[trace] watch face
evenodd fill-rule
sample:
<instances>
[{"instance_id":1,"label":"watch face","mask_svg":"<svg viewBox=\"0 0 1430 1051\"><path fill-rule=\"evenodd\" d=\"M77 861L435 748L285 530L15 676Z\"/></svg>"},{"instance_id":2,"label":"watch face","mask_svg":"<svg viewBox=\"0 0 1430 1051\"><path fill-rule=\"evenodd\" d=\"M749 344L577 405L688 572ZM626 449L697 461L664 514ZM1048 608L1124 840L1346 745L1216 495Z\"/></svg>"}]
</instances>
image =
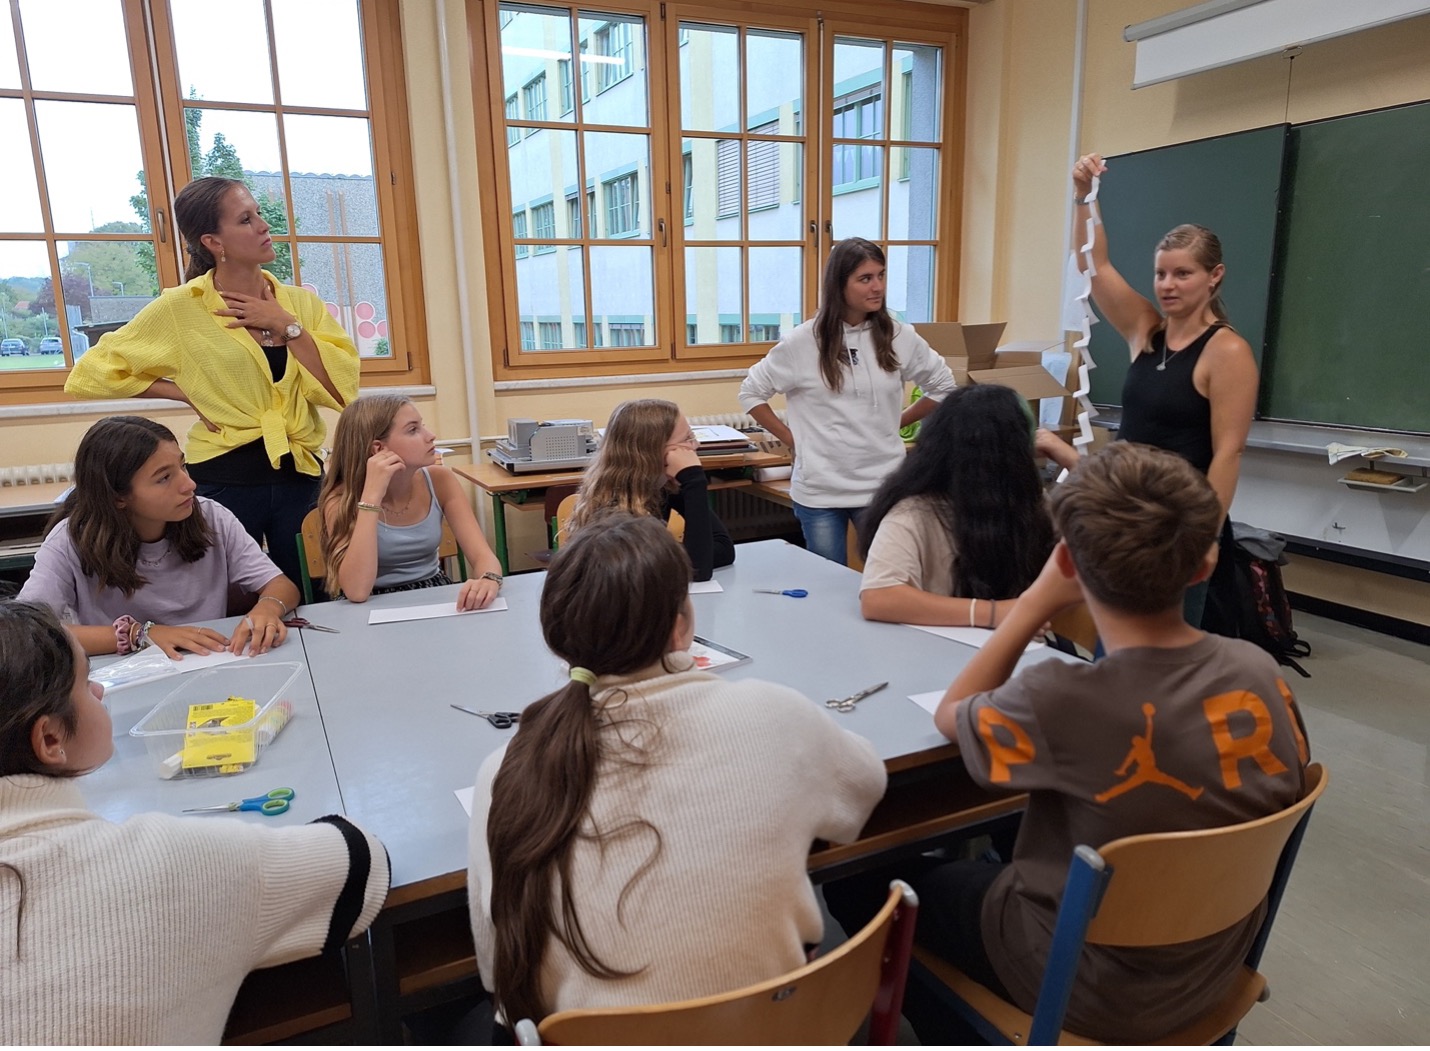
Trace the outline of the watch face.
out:
<instances>
[{"instance_id":1,"label":"watch face","mask_svg":"<svg viewBox=\"0 0 1430 1051\"><path fill-rule=\"evenodd\" d=\"M285 330L285 336L290 341L296 339L301 335L303 330L300 324L295 322L287 326Z\"/></svg>"}]
</instances>

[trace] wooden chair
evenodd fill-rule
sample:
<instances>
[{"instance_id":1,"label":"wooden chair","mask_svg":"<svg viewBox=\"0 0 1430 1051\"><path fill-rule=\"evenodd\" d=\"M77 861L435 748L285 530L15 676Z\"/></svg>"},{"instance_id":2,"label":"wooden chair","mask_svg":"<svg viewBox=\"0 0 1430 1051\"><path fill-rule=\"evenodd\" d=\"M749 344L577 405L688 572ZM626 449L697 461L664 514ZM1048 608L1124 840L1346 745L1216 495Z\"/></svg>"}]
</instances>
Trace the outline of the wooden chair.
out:
<instances>
[{"instance_id":1,"label":"wooden chair","mask_svg":"<svg viewBox=\"0 0 1430 1051\"><path fill-rule=\"evenodd\" d=\"M673 1003L631 1007L564 1011L548 1016L538 1026L525 1019L515 1027L521 1045L560 1044L657 1045L680 1044L847 1044L872 1010L869 1044L893 1044L898 1027L918 901L908 884L894 880L885 905L864 929L833 951L787 975L721 995Z\"/></svg>"},{"instance_id":2,"label":"wooden chair","mask_svg":"<svg viewBox=\"0 0 1430 1051\"><path fill-rule=\"evenodd\" d=\"M303 519L300 531L296 537L302 575L301 587L303 604L312 604L315 600L314 582L322 582L326 575L326 564L321 541L321 522L319 508L314 508ZM448 524L444 517L438 553L440 561L456 557L459 573L458 580L465 581L467 574L465 558Z\"/></svg>"},{"instance_id":3,"label":"wooden chair","mask_svg":"<svg viewBox=\"0 0 1430 1051\"><path fill-rule=\"evenodd\" d=\"M1054 633L1067 639L1091 656L1095 651L1098 643L1097 629L1086 603L1080 603L1055 615L1050 622Z\"/></svg>"},{"instance_id":4,"label":"wooden chair","mask_svg":"<svg viewBox=\"0 0 1430 1051\"><path fill-rule=\"evenodd\" d=\"M1227 996L1195 1022L1155 1043L1180 1045L1233 1043L1237 1025L1256 1002L1269 998L1268 984L1257 968L1311 812L1328 782L1322 766L1313 763L1306 771L1307 792L1300 801L1272 816L1224 828L1135 836L1116 840L1096 851L1086 845L1075 848L1035 1011L1028 1015L929 952L916 948L911 978L973 1024L990 1042L1037 1045L1098 1043L1061 1029L1083 943L1135 947L1179 944L1225 930L1268 901L1268 910L1252 947Z\"/></svg>"},{"instance_id":5,"label":"wooden chair","mask_svg":"<svg viewBox=\"0 0 1430 1051\"><path fill-rule=\"evenodd\" d=\"M577 494L572 493L561 500L551 521L552 550L559 549L561 543L568 539L567 527L577 501ZM672 510L667 521L667 528L678 541L684 541L685 521L680 513Z\"/></svg>"}]
</instances>

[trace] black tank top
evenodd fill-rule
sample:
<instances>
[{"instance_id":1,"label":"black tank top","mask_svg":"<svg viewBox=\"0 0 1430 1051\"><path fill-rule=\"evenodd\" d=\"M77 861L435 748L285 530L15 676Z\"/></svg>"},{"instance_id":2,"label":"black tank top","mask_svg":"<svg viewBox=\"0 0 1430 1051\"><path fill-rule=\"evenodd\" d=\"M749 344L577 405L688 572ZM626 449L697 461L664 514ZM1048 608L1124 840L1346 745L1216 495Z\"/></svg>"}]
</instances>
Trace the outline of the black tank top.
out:
<instances>
[{"instance_id":1,"label":"black tank top","mask_svg":"<svg viewBox=\"0 0 1430 1051\"><path fill-rule=\"evenodd\" d=\"M1166 352L1165 331L1154 333L1150 351L1139 354L1127 370L1122 395L1122 418L1119 439L1141 443L1176 452L1205 474L1213 456L1210 402L1195 389L1192 376L1199 357L1211 338L1224 325L1219 322L1213 324L1181 351ZM1165 369L1158 368L1165 359Z\"/></svg>"}]
</instances>

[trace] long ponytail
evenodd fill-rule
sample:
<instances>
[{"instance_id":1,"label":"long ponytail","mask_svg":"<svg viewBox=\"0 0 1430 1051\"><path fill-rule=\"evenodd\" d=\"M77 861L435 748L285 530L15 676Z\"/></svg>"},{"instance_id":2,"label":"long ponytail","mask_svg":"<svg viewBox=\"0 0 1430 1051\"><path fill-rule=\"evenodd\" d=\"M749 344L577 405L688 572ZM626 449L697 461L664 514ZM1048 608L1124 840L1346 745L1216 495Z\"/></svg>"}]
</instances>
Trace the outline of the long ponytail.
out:
<instances>
[{"instance_id":1,"label":"long ponytail","mask_svg":"<svg viewBox=\"0 0 1430 1051\"><path fill-rule=\"evenodd\" d=\"M573 668L573 681L527 707L493 783L487 837L492 867L491 912L495 933L493 999L508 1021L545 1016L549 1005L541 985L542 968L553 938L561 943L584 971L598 978L613 979L630 975L603 963L587 940L571 892L576 842L591 833L585 828L599 767L611 748L640 751L629 735L621 735L618 714L623 695L617 690L595 690L585 680L596 675L626 675L662 661L678 617L686 606L691 567L684 550L656 518L613 512L586 525L553 558L542 595L541 618L546 645ZM654 834L656 854L660 847L659 830L638 818L620 828L600 830L602 839L640 829Z\"/></svg>"}]
</instances>

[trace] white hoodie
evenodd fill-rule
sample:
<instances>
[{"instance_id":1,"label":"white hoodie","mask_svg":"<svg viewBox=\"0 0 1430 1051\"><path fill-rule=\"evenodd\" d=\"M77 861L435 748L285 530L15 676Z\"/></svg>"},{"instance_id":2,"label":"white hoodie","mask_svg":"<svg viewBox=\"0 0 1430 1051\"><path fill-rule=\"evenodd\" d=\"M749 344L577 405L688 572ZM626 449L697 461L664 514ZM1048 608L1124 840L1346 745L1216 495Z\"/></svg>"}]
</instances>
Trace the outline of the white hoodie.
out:
<instances>
[{"instance_id":1,"label":"white hoodie","mask_svg":"<svg viewBox=\"0 0 1430 1051\"><path fill-rule=\"evenodd\" d=\"M867 321L859 326L843 326L846 346L857 351L857 363L848 364L842 391L829 390L819 369L813 319L798 326L749 371L738 396L746 413L779 393L786 394L789 426L797 443L790 497L806 507L864 507L885 479L906 454L898 426L905 403L905 383L915 383L930 397L940 401L956 386L947 364L910 325L896 323L893 347L898 363L896 372L884 372L877 364L871 327Z\"/></svg>"}]
</instances>

